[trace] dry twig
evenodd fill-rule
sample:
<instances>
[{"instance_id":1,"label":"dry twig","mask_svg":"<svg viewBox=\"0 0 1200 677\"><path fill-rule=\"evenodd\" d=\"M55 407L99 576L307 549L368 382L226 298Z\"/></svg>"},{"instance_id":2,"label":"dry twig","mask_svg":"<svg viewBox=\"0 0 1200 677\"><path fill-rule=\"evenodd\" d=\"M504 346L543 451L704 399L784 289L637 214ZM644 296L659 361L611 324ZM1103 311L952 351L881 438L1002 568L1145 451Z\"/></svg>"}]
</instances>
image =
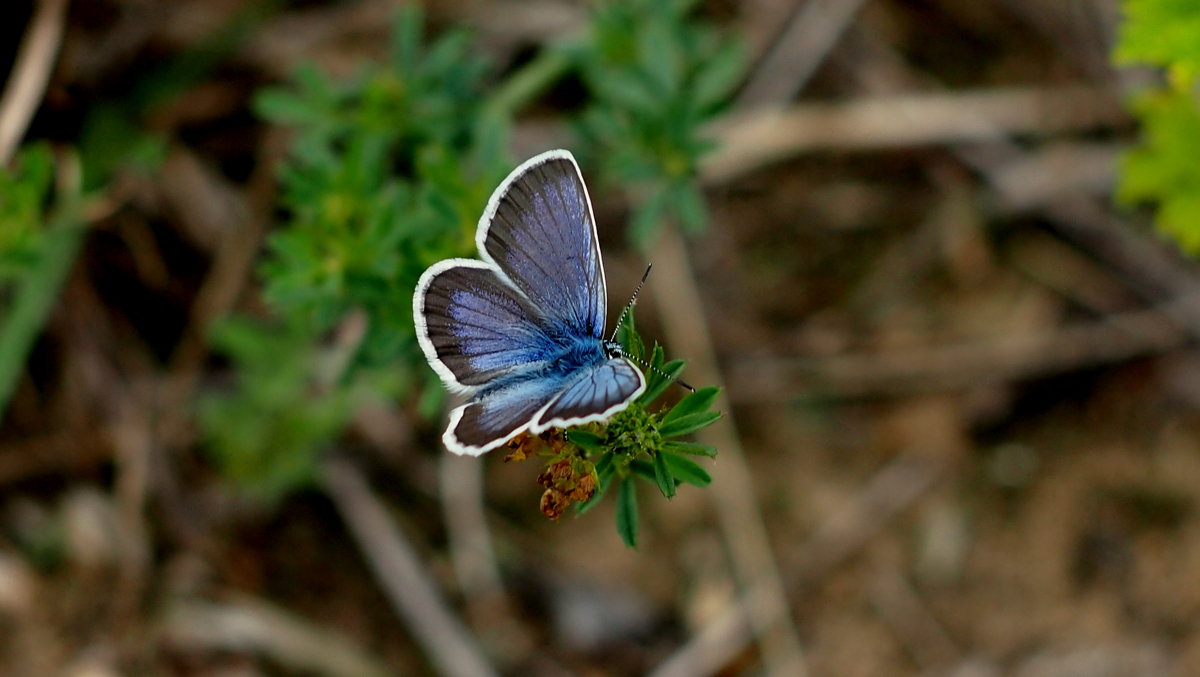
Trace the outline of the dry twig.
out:
<instances>
[{"instance_id":1,"label":"dry twig","mask_svg":"<svg viewBox=\"0 0 1200 677\"><path fill-rule=\"evenodd\" d=\"M1127 360L1180 347L1190 340L1168 316L1194 310L1199 301L1192 297L1170 304L1174 309L1132 311L1043 333L1003 336L961 344L922 347L875 354L850 354L814 359L785 358L742 360L730 368L731 387L740 402L787 400L804 391L838 397L864 397L966 389L991 384L1017 381Z\"/></svg>"},{"instance_id":2,"label":"dry twig","mask_svg":"<svg viewBox=\"0 0 1200 677\"><path fill-rule=\"evenodd\" d=\"M791 100L799 93L862 6L866 0L803 0L770 50L751 76L739 95L737 106L744 110L766 105L776 105Z\"/></svg>"},{"instance_id":3,"label":"dry twig","mask_svg":"<svg viewBox=\"0 0 1200 677\"><path fill-rule=\"evenodd\" d=\"M337 677L384 677L392 672L347 638L259 600L241 596L222 602L212 602L193 599L177 599L168 603L159 631L164 642L174 650L209 652L240 652L269 657L273 662L299 672Z\"/></svg>"},{"instance_id":4,"label":"dry twig","mask_svg":"<svg viewBox=\"0 0 1200 677\"><path fill-rule=\"evenodd\" d=\"M823 522L821 528L805 543L787 586L795 593L792 597L804 595L837 567L865 547L875 536L931 489L942 472L942 468L924 459L901 457L884 467L858 492L847 506ZM751 631L755 609L770 601L762 598L776 593L768 586L755 586L659 666L653 677L676 677L714 674L732 657L743 651L753 639Z\"/></svg>"},{"instance_id":5,"label":"dry twig","mask_svg":"<svg viewBox=\"0 0 1200 677\"><path fill-rule=\"evenodd\" d=\"M750 595L745 611L763 650L763 659L770 674L801 676L805 674L803 654L757 501L753 484L733 418L728 412L723 423L700 432L698 439L720 449L721 474L712 487L716 511L740 585L745 590L765 589L767 593ZM655 250L657 261L662 270L656 293L671 302L659 305L668 342L679 354L688 356L692 373L698 382L720 385L720 377L713 346L705 325L701 302L682 237L675 228L667 227ZM708 665L705 672L718 669L720 665Z\"/></svg>"},{"instance_id":6,"label":"dry twig","mask_svg":"<svg viewBox=\"0 0 1200 677\"><path fill-rule=\"evenodd\" d=\"M6 165L12 157L41 99L50 76L61 41L68 0L42 0L37 3L37 8L23 41L6 89L0 101L0 166Z\"/></svg>"},{"instance_id":7,"label":"dry twig","mask_svg":"<svg viewBox=\"0 0 1200 677\"><path fill-rule=\"evenodd\" d=\"M442 598L434 581L422 565L418 556L401 532L395 528L382 504L374 497L360 471L347 461L334 459L323 468L323 482L330 496L396 611L431 661L443 675L473 677L496 674L472 636Z\"/></svg>"},{"instance_id":8,"label":"dry twig","mask_svg":"<svg viewBox=\"0 0 1200 677\"><path fill-rule=\"evenodd\" d=\"M949 93L905 94L867 98L840 104L804 104L785 109L755 109L723 121L717 131L722 147L706 159L701 176L706 183L722 183L774 162L820 149L866 149L997 140L1013 134L1043 134L1114 127L1129 121L1114 90L1083 85Z\"/></svg>"}]
</instances>

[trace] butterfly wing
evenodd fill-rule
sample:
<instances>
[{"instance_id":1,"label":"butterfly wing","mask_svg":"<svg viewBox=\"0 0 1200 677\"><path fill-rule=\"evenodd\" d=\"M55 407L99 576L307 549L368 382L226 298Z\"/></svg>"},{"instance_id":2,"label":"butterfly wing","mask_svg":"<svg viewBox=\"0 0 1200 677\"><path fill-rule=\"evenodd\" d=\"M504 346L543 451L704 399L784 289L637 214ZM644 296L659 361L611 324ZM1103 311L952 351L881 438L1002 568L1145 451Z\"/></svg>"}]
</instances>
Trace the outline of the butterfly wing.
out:
<instances>
[{"instance_id":1,"label":"butterfly wing","mask_svg":"<svg viewBox=\"0 0 1200 677\"><path fill-rule=\"evenodd\" d=\"M530 305L529 300L504 281L491 263L467 259L450 259L431 266L421 277L414 295L414 314L418 340L429 362L449 388L461 392L472 392L500 377L519 375L522 371L543 368L554 346L543 329L540 311Z\"/></svg>"},{"instance_id":2,"label":"butterfly wing","mask_svg":"<svg viewBox=\"0 0 1200 677\"><path fill-rule=\"evenodd\" d=\"M492 195L475 236L482 260L452 259L435 264L423 274L413 298L418 341L432 366L449 388L476 395L472 401L453 409L443 440L450 451L478 456L528 430L533 432L605 419L628 405L645 387L644 375L624 358L605 359L600 345L606 310L605 279L590 202L577 164L569 152L560 150L537 155L513 171ZM597 356L564 368L562 355L583 345L585 354L594 348Z\"/></svg>"},{"instance_id":3,"label":"butterfly wing","mask_svg":"<svg viewBox=\"0 0 1200 677\"><path fill-rule=\"evenodd\" d=\"M604 327L606 307L605 278L591 205L579 168L572 155L564 150L552 150L532 158L512 172L493 194L480 222L476 238L481 257L490 262L553 324L552 330L576 336L601 337Z\"/></svg>"},{"instance_id":4,"label":"butterfly wing","mask_svg":"<svg viewBox=\"0 0 1200 677\"><path fill-rule=\"evenodd\" d=\"M454 453L478 456L505 443L517 435L530 429L539 411L562 390L563 382L561 377L539 377L518 382L487 393L473 401L453 409L450 413L449 422L443 437L444 446Z\"/></svg>"},{"instance_id":5,"label":"butterfly wing","mask_svg":"<svg viewBox=\"0 0 1200 677\"><path fill-rule=\"evenodd\" d=\"M642 373L627 358L610 358L593 366L583 368L579 374L574 376L539 414L537 423L531 428L536 434L552 427L564 427L604 420L627 407L630 402L645 390L646 382Z\"/></svg>"}]
</instances>

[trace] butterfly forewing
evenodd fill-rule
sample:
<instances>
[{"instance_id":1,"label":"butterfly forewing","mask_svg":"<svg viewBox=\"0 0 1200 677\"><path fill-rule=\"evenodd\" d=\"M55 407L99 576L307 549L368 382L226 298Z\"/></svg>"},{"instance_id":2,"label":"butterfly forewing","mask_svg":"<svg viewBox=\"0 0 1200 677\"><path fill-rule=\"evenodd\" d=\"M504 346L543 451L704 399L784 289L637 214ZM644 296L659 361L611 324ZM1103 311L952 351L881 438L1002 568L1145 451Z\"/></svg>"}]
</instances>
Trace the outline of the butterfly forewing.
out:
<instances>
[{"instance_id":1,"label":"butterfly forewing","mask_svg":"<svg viewBox=\"0 0 1200 677\"><path fill-rule=\"evenodd\" d=\"M517 169L497 191L489 204L480 229L478 244L482 255L495 263L500 270L551 321L580 336L601 336L605 320L606 294L604 274L590 202L577 165L571 155L563 151L552 151L536 157Z\"/></svg>"},{"instance_id":2,"label":"butterfly forewing","mask_svg":"<svg viewBox=\"0 0 1200 677\"><path fill-rule=\"evenodd\" d=\"M540 313L527 299L503 281L492 266L479 260L451 259L431 267L422 278L415 300L418 336L431 363L448 384L468 389L485 385L500 377L517 375L522 371L543 367L552 344L539 323Z\"/></svg>"}]
</instances>

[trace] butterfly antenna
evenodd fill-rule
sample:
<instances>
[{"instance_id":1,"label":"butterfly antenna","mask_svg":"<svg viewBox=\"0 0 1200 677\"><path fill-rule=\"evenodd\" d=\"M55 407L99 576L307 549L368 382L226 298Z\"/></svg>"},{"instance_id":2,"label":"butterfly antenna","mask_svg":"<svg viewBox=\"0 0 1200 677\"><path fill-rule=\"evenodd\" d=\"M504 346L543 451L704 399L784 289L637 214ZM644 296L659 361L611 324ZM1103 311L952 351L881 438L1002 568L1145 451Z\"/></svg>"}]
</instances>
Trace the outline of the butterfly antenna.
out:
<instances>
[{"instance_id":1,"label":"butterfly antenna","mask_svg":"<svg viewBox=\"0 0 1200 677\"><path fill-rule=\"evenodd\" d=\"M646 281L652 268L652 264L648 264L647 268L625 307L620 315L609 343L615 343L617 334L626 317L634 305L642 287ZM684 381L671 375L641 359L627 354L622 350L622 355L628 359L664 378L668 379L694 393L696 389Z\"/></svg>"},{"instance_id":2,"label":"butterfly antenna","mask_svg":"<svg viewBox=\"0 0 1200 677\"><path fill-rule=\"evenodd\" d=\"M640 291L647 279L653 266L651 262L647 267L640 281L632 294L630 299L624 308L615 325L614 330L610 338L610 342L615 342L619 330L625 319L635 303Z\"/></svg>"},{"instance_id":3,"label":"butterfly antenna","mask_svg":"<svg viewBox=\"0 0 1200 677\"><path fill-rule=\"evenodd\" d=\"M622 352L625 357L635 362L645 368L664 378L669 380L678 385L692 392L697 391L694 387L681 379L677 378L639 358L626 354Z\"/></svg>"}]
</instances>

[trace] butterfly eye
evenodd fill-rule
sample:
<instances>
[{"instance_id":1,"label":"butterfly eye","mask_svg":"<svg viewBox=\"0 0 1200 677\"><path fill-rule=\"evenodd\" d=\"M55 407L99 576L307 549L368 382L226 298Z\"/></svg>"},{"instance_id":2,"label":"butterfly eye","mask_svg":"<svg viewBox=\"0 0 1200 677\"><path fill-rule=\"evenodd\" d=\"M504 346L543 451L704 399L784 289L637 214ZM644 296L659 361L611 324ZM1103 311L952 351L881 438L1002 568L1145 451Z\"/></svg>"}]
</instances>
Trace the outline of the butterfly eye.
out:
<instances>
[{"instance_id":1,"label":"butterfly eye","mask_svg":"<svg viewBox=\"0 0 1200 677\"><path fill-rule=\"evenodd\" d=\"M611 340L607 340L602 342L603 347L606 358L615 358L624 356L624 352L619 343Z\"/></svg>"}]
</instances>

